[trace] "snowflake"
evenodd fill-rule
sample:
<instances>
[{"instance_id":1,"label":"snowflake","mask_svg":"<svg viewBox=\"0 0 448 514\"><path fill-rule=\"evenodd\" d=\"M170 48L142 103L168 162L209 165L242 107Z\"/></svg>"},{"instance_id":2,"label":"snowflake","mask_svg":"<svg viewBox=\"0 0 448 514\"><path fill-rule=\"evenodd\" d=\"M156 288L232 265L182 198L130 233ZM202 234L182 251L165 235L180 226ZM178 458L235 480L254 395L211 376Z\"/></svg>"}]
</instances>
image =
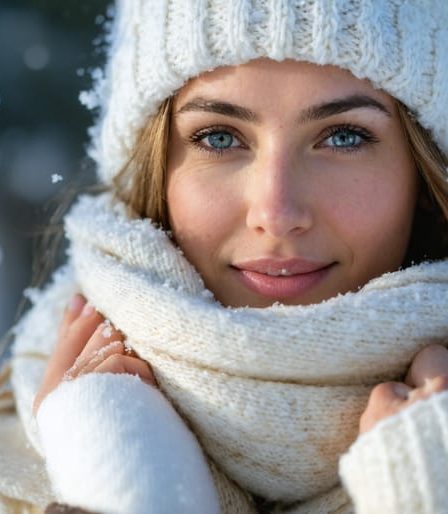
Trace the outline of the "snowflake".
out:
<instances>
[{"instance_id":1,"label":"snowflake","mask_svg":"<svg viewBox=\"0 0 448 514\"><path fill-rule=\"evenodd\" d=\"M51 179L52 183L55 184L59 182L63 181L63 176L59 175L61 174L52 174Z\"/></svg>"}]
</instances>

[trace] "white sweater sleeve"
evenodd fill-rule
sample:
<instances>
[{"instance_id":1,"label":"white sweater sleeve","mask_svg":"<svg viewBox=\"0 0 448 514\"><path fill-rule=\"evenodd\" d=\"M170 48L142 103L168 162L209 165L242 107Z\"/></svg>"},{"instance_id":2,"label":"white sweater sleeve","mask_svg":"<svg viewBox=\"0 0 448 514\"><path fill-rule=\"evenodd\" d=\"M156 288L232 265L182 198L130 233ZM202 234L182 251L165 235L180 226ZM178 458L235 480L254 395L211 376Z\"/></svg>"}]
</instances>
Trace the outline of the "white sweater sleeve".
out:
<instances>
[{"instance_id":1,"label":"white sweater sleeve","mask_svg":"<svg viewBox=\"0 0 448 514\"><path fill-rule=\"evenodd\" d=\"M60 384L42 403L37 414L37 423L48 472L59 501L104 514L219 514L219 501L210 471L197 440L167 400L157 389L142 382L138 377L127 374L93 373Z\"/></svg>"},{"instance_id":2,"label":"white sweater sleeve","mask_svg":"<svg viewBox=\"0 0 448 514\"><path fill-rule=\"evenodd\" d=\"M339 470L343 483L351 496L358 514L446 514L448 510L448 391L435 394L404 409L397 414L378 423L373 429L359 437L346 454L341 457Z\"/></svg>"}]
</instances>

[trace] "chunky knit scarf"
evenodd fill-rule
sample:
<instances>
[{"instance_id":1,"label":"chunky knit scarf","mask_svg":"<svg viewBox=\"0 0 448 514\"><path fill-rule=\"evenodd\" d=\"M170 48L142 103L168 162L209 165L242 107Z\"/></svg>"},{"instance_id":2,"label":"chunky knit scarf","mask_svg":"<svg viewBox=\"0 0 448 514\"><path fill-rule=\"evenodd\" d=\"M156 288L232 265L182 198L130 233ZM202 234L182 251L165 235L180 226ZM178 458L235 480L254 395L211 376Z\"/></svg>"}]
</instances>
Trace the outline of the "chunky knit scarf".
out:
<instances>
[{"instance_id":1,"label":"chunky knit scarf","mask_svg":"<svg viewBox=\"0 0 448 514\"><path fill-rule=\"evenodd\" d=\"M304 306L274 306L267 308L226 308L215 301L198 274L164 232L145 220L130 220L123 205L104 194L96 198L83 197L66 218L66 230L71 243L70 251L81 290L106 317L127 336L129 345L152 366L160 386L192 428L211 460L244 489L268 499L290 502L306 499L330 489L338 482L337 470L338 458L357 437L359 418L373 384L402 377L416 352L429 343L446 342L448 331L446 316L448 305L448 262L426 263L380 277L370 282L358 292L345 294L316 305Z\"/></svg>"}]
</instances>

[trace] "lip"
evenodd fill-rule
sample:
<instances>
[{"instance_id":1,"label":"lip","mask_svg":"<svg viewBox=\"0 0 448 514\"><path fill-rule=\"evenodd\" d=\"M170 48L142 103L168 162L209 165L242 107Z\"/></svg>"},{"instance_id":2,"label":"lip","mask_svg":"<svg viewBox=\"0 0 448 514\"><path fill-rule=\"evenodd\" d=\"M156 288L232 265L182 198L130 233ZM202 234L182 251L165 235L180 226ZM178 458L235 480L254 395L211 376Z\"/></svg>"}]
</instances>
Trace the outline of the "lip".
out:
<instances>
[{"instance_id":1,"label":"lip","mask_svg":"<svg viewBox=\"0 0 448 514\"><path fill-rule=\"evenodd\" d=\"M289 259L279 259L264 258L256 260L248 261L232 265L239 279L247 288L256 293L269 298L287 299L300 296L308 292L319 284L328 274L336 262L326 263L318 262L295 258ZM283 269L288 275L273 276L282 272Z\"/></svg>"},{"instance_id":2,"label":"lip","mask_svg":"<svg viewBox=\"0 0 448 514\"><path fill-rule=\"evenodd\" d=\"M273 274L280 273L285 269L289 275L293 275L310 273L329 266L329 263L316 262L298 258L281 259L269 258L262 258L254 260L246 261L232 265L237 269L265 274Z\"/></svg>"}]
</instances>

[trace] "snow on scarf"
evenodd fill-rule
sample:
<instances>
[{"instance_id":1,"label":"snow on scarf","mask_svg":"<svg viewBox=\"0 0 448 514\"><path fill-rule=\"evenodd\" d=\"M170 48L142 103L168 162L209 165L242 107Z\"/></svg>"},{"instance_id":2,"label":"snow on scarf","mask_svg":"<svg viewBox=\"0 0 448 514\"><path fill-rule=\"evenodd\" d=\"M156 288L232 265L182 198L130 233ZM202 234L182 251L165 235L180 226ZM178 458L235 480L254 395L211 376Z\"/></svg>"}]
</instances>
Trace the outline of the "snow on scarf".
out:
<instances>
[{"instance_id":1,"label":"snow on scarf","mask_svg":"<svg viewBox=\"0 0 448 514\"><path fill-rule=\"evenodd\" d=\"M244 489L269 499L290 502L306 499L329 490L338 482L338 460L357 436L359 418L373 384L402 377L416 352L428 344L446 341L448 334L446 315L448 304L448 262L426 263L374 279L358 292L345 294L316 305L304 306L274 306L267 308L226 308L215 301L198 274L164 232L154 227L149 220L129 219L125 207L106 194L98 197L82 197L66 218L66 230L71 243L70 253L81 290L100 312L125 334L134 350L151 364L161 388L188 421L209 456L224 472Z\"/></svg>"}]
</instances>

